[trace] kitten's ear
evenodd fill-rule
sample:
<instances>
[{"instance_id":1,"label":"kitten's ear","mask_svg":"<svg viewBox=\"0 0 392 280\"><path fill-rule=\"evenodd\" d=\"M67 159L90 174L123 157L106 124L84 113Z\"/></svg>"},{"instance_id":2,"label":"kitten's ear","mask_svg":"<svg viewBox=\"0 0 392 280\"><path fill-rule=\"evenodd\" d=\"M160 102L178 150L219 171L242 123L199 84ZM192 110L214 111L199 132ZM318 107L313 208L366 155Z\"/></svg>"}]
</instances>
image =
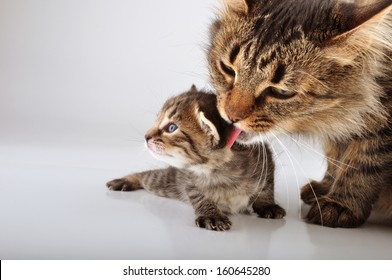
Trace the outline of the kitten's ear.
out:
<instances>
[{"instance_id":1,"label":"kitten's ear","mask_svg":"<svg viewBox=\"0 0 392 280\"><path fill-rule=\"evenodd\" d=\"M205 115L197 106L196 108L196 115L199 123L202 129L209 135L213 137L214 146L215 145L217 145L219 143L220 139L220 137L216 127L215 126Z\"/></svg>"},{"instance_id":2,"label":"kitten's ear","mask_svg":"<svg viewBox=\"0 0 392 280\"><path fill-rule=\"evenodd\" d=\"M241 13L248 14L249 12L252 8L255 1L256 0L223 0L224 5L225 4L229 11L232 11L237 13Z\"/></svg>"},{"instance_id":3,"label":"kitten's ear","mask_svg":"<svg viewBox=\"0 0 392 280\"><path fill-rule=\"evenodd\" d=\"M375 3L365 6L357 6L353 4L342 2L338 2L335 8L334 14L336 15L334 20L339 19L338 24L340 25L338 26L339 34L332 40L338 40L346 37L353 33L363 25L367 23L372 21L376 21L380 19L392 10L392 0L380 0Z\"/></svg>"},{"instance_id":4,"label":"kitten's ear","mask_svg":"<svg viewBox=\"0 0 392 280\"><path fill-rule=\"evenodd\" d=\"M198 91L196 86L193 84L192 85L190 89L191 92Z\"/></svg>"}]
</instances>

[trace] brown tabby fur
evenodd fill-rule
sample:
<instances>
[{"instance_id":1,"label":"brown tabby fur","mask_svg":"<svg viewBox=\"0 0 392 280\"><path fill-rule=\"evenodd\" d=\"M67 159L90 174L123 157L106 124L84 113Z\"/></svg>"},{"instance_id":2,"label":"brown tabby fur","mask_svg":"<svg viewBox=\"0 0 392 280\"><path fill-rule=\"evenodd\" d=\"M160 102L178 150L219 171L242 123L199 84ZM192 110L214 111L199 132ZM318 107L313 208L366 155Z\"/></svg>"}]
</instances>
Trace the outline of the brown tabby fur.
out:
<instances>
[{"instance_id":1,"label":"brown tabby fur","mask_svg":"<svg viewBox=\"0 0 392 280\"><path fill-rule=\"evenodd\" d=\"M261 218L282 218L286 212L274 202L274 166L269 149L264 144L251 148L234 145L231 149L226 145L229 134L234 128L221 118L217 109L217 101L215 95L198 91L193 86L191 90L168 100L163 107L153 128L146 133L146 145L155 157L172 165L173 167L136 173L108 182L109 189L117 191L131 191L143 188L151 192L161 196L179 199L191 203L197 216L196 221L197 226L211 230L223 231L230 229L231 225L228 214L255 212ZM175 124L178 128L174 131L170 132L169 126Z\"/></svg>"},{"instance_id":2,"label":"brown tabby fur","mask_svg":"<svg viewBox=\"0 0 392 280\"><path fill-rule=\"evenodd\" d=\"M211 27L211 44L208 55L212 83L218 92L218 107L222 117L245 131L240 136L240 141L247 144L257 142L261 134L274 137L279 134L298 134L316 136L323 142L329 164L325 177L321 182L313 182L303 187L301 197L305 202L312 205L306 218L311 222L331 227L358 227L366 221L373 209L381 209L387 215L392 213L392 63L392 0L362 1L361 6L346 1L324 0L226 0L224 7Z\"/></svg>"}]
</instances>

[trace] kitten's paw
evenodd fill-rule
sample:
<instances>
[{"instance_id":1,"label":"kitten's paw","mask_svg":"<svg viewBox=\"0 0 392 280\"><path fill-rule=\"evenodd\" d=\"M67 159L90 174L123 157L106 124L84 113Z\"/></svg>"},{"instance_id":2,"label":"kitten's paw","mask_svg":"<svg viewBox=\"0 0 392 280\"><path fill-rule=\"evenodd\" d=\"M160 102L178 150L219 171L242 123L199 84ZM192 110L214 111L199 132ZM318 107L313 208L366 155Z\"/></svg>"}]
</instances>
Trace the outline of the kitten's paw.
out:
<instances>
[{"instance_id":1,"label":"kitten's paw","mask_svg":"<svg viewBox=\"0 0 392 280\"><path fill-rule=\"evenodd\" d=\"M106 184L109 190L118 191L133 191L139 189L141 189L140 182L137 180L130 180L130 178L122 178L118 179L115 179L111 181L110 181Z\"/></svg>"},{"instance_id":2,"label":"kitten's paw","mask_svg":"<svg viewBox=\"0 0 392 280\"><path fill-rule=\"evenodd\" d=\"M320 199L312 205L307 215L307 220L312 223L317 224L324 226L331 227L353 228L361 226L365 222L366 218L362 215L355 215L352 210L338 202L334 201L330 198L325 197L325 198Z\"/></svg>"},{"instance_id":3,"label":"kitten's paw","mask_svg":"<svg viewBox=\"0 0 392 280\"><path fill-rule=\"evenodd\" d=\"M220 231L225 231L230 229L232 224L228 217L226 216L221 215L218 215L214 216L199 216L195 221L196 225L201 228L205 228L209 230Z\"/></svg>"},{"instance_id":4,"label":"kitten's paw","mask_svg":"<svg viewBox=\"0 0 392 280\"><path fill-rule=\"evenodd\" d=\"M301 192L301 198L306 204L310 205L316 201L316 197L318 199L323 196L328 194L330 186L320 182L312 181L312 182L302 187Z\"/></svg>"},{"instance_id":5,"label":"kitten's paw","mask_svg":"<svg viewBox=\"0 0 392 280\"><path fill-rule=\"evenodd\" d=\"M260 218L273 219L279 219L283 218L286 214L286 212L283 208L276 204L269 204L261 206L253 207L255 213L257 213Z\"/></svg>"}]
</instances>

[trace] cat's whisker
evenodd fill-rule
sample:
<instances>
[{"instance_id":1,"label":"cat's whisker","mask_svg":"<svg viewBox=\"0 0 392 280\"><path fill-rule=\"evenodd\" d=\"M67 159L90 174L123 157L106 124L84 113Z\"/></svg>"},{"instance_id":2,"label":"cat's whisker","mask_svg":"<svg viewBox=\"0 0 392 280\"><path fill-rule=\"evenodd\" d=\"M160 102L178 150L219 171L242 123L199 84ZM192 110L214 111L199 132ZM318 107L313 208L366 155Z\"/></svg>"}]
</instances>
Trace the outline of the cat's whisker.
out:
<instances>
[{"instance_id":1,"label":"cat's whisker","mask_svg":"<svg viewBox=\"0 0 392 280\"><path fill-rule=\"evenodd\" d=\"M287 174L284 172L283 171L283 175L286 188L286 200L287 210L289 210L290 209L289 186L287 178ZM270 145L271 148L275 156L275 162L277 162L280 168L280 170L284 171L283 165L280 159L279 160L279 155L273 145ZM271 142L268 138L267 136L267 141Z\"/></svg>"},{"instance_id":2,"label":"cat's whisker","mask_svg":"<svg viewBox=\"0 0 392 280\"><path fill-rule=\"evenodd\" d=\"M257 184L258 187L260 187L260 185L262 177L264 177L264 183L263 181L262 187L261 187L259 192L255 196L250 203L252 205L259 197L263 191L263 189L265 185L266 177L269 175L267 174L264 175L264 170L266 162L263 159L263 164L261 172L259 174L259 178ZM256 145L258 146L254 146L252 149L257 147L258 155L258 157L256 163L255 168L258 168L259 163L260 159L260 153L261 153L260 149L260 145ZM265 151L263 151L263 157L265 157ZM254 171L253 175L257 174ZM262 143L263 148L265 148L263 144Z\"/></svg>"},{"instance_id":3,"label":"cat's whisker","mask_svg":"<svg viewBox=\"0 0 392 280\"><path fill-rule=\"evenodd\" d=\"M290 151L287 148L281 141L274 133L271 133L272 135L281 146L287 153L289 159L293 168L294 173L295 175L298 188L299 205L301 205L300 192L300 190L301 186L300 186L298 178L292 158L297 162L297 164L301 171L303 175L306 179L308 182L309 186L310 186L315 197L315 200L317 204L319 210L321 221L321 225L323 225L323 221L321 209L318 199L314 190L309 179L307 177L303 169L300 164L296 159L295 157L292 157L292 155ZM299 211L299 215L300 219L302 217L301 208L300 206Z\"/></svg>"},{"instance_id":4,"label":"cat's whisker","mask_svg":"<svg viewBox=\"0 0 392 280\"><path fill-rule=\"evenodd\" d=\"M353 166L342 161L340 161L336 159L334 159L318 151L311 146L305 143L303 143L295 139L281 127L280 126L276 124L277 128L279 129L279 133L281 133L283 134L290 139L295 143L320 156L323 158L325 158L328 162L336 167L336 168L341 169L344 167L353 168L353 169L357 169L357 168Z\"/></svg>"},{"instance_id":5,"label":"cat's whisker","mask_svg":"<svg viewBox=\"0 0 392 280\"><path fill-rule=\"evenodd\" d=\"M283 148L283 150L286 154L287 155L293 170L295 178L297 185L297 189L301 188L300 187L299 181L295 166L293 161L291 157L291 155L288 150L285 146L278 138L274 133L271 133L272 137L273 135L275 139L276 139L278 144ZM298 192L298 197L300 196ZM304 173L303 175L305 175Z\"/></svg>"}]
</instances>

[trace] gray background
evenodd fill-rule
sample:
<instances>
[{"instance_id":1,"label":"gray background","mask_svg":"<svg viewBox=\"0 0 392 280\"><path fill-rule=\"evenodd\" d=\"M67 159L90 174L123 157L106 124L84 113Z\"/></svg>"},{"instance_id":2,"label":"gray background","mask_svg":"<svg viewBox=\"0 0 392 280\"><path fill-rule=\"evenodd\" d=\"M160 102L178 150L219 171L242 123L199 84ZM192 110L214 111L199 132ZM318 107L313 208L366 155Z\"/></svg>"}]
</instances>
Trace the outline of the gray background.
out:
<instances>
[{"instance_id":1,"label":"gray background","mask_svg":"<svg viewBox=\"0 0 392 280\"><path fill-rule=\"evenodd\" d=\"M162 166L147 153L143 146L143 133L151 126L160 107L168 97L186 90L193 84L206 89L210 88L204 49L208 42L208 25L213 18L217 0L186 1L182 0L154 1L97 0L0 0L0 259L218 259L253 259L391 258L391 228L369 222L359 229L332 229L306 224L301 218L306 212L299 200L299 188L310 178L321 178L325 168L325 162L316 142L298 138L294 141L283 139L272 143L276 157L277 199L289 214L283 221L269 221L243 215L232 217L233 227L228 233L217 233L195 228L192 208L184 203L154 196L143 191L132 193L114 193L106 190L105 182L133 171Z\"/></svg>"}]
</instances>

